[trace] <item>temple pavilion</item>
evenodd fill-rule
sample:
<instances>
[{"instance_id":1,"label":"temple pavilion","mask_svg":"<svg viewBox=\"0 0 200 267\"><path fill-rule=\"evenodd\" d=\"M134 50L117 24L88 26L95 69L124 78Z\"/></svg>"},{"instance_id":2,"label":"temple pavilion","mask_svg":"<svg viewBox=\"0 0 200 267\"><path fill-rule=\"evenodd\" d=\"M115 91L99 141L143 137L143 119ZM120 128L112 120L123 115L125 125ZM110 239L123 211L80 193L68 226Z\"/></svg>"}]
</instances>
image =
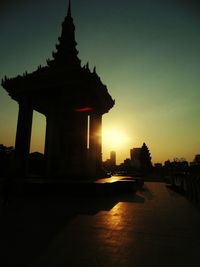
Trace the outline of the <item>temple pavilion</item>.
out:
<instances>
[{"instance_id":1,"label":"temple pavilion","mask_svg":"<svg viewBox=\"0 0 200 267\"><path fill-rule=\"evenodd\" d=\"M14 171L25 176L28 174L28 159L29 155L32 124L32 118L34 110L45 115L46 123L45 152L44 150L46 176L63 177L74 177L78 176L89 177L96 177L100 175L102 171L102 146L101 139L102 115L108 112L114 105L114 101L108 92L107 88L102 82L95 69L91 71L88 65L82 66L78 54L76 47L75 34L75 28L71 12L71 4L69 0L68 11L63 23L61 35L56 46L56 51L52 53L52 59L47 61L47 65L36 70L31 73L25 73L13 78L9 78L5 77L2 81L3 88L7 91L11 98L18 102L19 107L15 147Z\"/></svg>"}]
</instances>

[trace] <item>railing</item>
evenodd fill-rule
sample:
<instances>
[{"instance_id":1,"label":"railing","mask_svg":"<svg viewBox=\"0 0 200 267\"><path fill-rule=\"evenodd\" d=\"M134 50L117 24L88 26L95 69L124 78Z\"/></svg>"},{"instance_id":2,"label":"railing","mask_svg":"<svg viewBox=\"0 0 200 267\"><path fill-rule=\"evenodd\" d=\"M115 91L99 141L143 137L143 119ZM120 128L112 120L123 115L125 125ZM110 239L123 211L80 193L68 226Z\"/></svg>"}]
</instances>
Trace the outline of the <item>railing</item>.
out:
<instances>
[{"instance_id":1,"label":"railing","mask_svg":"<svg viewBox=\"0 0 200 267\"><path fill-rule=\"evenodd\" d=\"M200 176L199 174L181 173L174 173L169 176L169 182L172 187L173 188L180 193L185 196L196 205L198 205L200 208Z\"/></svg>"}]
</instances>

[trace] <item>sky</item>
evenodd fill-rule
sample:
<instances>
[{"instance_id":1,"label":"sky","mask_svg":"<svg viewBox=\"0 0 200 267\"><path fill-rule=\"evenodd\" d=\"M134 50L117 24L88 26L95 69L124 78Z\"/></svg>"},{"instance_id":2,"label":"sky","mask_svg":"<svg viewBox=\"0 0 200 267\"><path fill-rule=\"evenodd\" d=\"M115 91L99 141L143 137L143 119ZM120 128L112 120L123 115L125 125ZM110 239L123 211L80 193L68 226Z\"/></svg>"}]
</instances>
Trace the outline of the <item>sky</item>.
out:
<instances>
[{"instance_id":1,"label":"sky","mask_svg":"<svg viewBox=\"0 0 200 267\"><path fill-rule=\"evenodd\" d=\"M103 159L109 158L110 151L115 150L117 154L117 162L119 163L130 156L130 149L134 147L141 147L144 141L149 148L154 163L176 158L184 158L189 161L193 160L195 154L200 154L200 92L199 88L200 82L200 4L194 0L103 0L99 1L87 0L72 0L72 13L76 30L77 49L83 66L88 62L91 69L96 65L97 72L103 83L107 85L108 90L115 102L115 106L108 113L103 116ZM52 51L55 51L55 45L61 33L61 24L67 14L68 0L55 0L2 0L0 4L0 78L6 77L14 77L27 71L32 72L40 65L45 66L47 58L52 58ZM0 85L0 143L9 146L14 146L18 111L18 104L9 97L5 90ZM34 111L31 145L31 151L44 151L45 118Z\"/></svg>"}]
</instances>

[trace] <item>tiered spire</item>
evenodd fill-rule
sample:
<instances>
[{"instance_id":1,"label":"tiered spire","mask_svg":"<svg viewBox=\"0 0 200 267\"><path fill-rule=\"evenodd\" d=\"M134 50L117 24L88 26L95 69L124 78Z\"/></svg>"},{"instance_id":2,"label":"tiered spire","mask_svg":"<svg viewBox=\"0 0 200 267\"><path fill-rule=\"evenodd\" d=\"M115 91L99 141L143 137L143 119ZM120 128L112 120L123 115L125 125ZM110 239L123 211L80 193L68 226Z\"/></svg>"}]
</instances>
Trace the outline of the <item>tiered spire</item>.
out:
<instances>
[{"instance_id":1,"label":"tiered spire","mask_svg":"<svg viewBox=\"0 0 200 267\"><path fill-rule=\"evenodd\" d=\"M68 9L67 16L71 17L71 0L69 0L68 7Z\"/></svg>"},{"instance_id":2,"label":"tiered spire","mask_svg":"<svg viewBox=\"0 0 200 267\"><path fill-rule=\"evenodd\" d=\"M65 18L64 22L62 24L62 30L61 37L58 38L59 42L56 46L57 51L52 53L54 60L53 62L67 67L74 68L80 67L80 60L77 55L78 55L78 52L76 48L77 42L76 44L75 35L75 28L71 14L71 1L69 0L67 15Z\"/></svg>"}]
</instances>

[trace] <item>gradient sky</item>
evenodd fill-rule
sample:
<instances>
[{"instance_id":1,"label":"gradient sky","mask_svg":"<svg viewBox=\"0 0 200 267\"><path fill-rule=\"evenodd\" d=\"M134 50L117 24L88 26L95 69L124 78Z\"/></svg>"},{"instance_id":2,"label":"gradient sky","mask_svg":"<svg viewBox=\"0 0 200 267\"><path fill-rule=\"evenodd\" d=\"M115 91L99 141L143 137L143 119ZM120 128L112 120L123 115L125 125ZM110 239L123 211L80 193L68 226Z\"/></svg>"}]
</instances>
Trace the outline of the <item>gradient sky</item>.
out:
<instances>
[{"instance_id":1,"label":"gradient sky","mask_svg":"<svg viewBox=\"0 0 200 267\"><path fill-rule=\"evenodd\" d=\"M150 150L153 162L163 162L168 159L184 157L189 161L193 160L195 154L200 153L200 63L200 5L198 1L184 0L108 0L95 1L91 0L72 0L72 13L76 29L77 48L83 66L88 60L92 70L95 65L103 83L107 85L109 92L116 101L115 107L103 117L103 129L119 129L127 138L123 146L114 146L103 141L103 159L108 158L110 150L117 150L117 162L122 162L129 154L130 147L140 147L145 141ZM61 24L67 13L68 0L63 0L6 0L0 2L0 78L6 77L13 77L26 71L30 72L36 69L38 65L45 66L47 58L50 58L61 32ZM10 98L2 87L0 87L0 143L7 145L14 145L18 110L18 104ZM42 151L44 142L44 117L34 113L33 134L31 149L33 151L38 150Z\"/></svg>"}]
</instances>

